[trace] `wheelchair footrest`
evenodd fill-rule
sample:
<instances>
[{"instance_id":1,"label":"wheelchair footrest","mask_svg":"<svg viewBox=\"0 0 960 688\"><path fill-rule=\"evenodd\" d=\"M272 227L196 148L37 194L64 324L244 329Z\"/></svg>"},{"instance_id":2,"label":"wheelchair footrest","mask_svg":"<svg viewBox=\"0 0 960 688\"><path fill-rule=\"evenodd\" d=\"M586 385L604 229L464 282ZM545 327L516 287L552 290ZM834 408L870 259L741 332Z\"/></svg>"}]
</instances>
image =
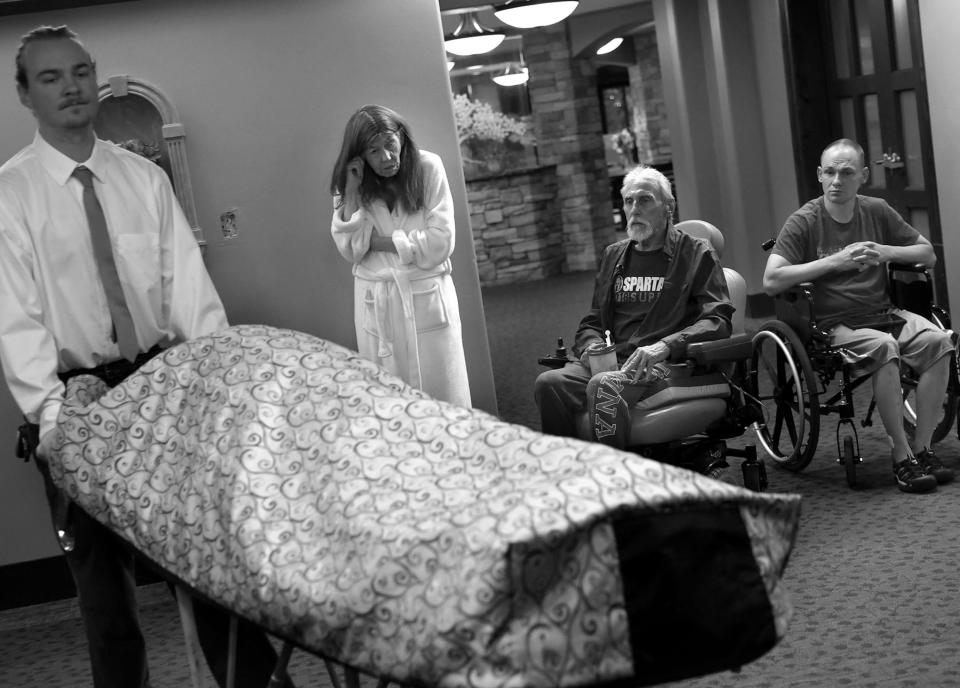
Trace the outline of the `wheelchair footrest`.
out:
<instances>
[{"instance_id":1,"label":"wheelchair footrest","mask_svg":"<svg viewBox=\"0 0 960 688\"><path fill-rule=\"evenodd\" d=\"M706 365L748 359L752 354L753 348L752 339L750 335L744 333L735 335L730 338L712 341L691 343L687 345L686 353L688 358L701 365Z\"/></svg>"}]
</instances>

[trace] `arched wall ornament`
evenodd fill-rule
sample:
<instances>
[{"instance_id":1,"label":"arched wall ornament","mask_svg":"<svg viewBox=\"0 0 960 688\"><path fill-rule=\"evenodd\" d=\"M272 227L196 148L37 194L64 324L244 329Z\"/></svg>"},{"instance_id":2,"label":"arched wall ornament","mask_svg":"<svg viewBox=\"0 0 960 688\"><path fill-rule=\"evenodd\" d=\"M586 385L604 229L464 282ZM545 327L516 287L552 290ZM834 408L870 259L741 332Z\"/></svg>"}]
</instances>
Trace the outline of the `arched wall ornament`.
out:
<instances>
[{"instance_id":1,"label":"arched wall ornament","mask_svg":"<svg viewBox=\"0 0 960 688\"><path fill-rule=\"evenodd\" d=\"M101 102L112 97L138 96L151 104L161 117L162 125L161 131L169 162L173 188L198 243L202 248L206 243L202 230L199 225L185 149L185 129L173 104L157 87L143 80L125 75L115 75L109 77L99 85L98 98Z\"/></svg>"}]
</instances>

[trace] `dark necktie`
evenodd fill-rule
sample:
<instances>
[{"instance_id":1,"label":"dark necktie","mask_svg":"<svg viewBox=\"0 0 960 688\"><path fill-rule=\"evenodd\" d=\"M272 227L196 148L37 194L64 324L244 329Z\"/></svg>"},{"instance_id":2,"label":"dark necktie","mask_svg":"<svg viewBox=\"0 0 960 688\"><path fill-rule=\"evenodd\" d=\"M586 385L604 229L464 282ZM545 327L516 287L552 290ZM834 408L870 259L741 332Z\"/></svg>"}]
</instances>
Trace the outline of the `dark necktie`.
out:
<instances>
[{"instance_id":1,"label":"dark necktie","mask_svg":"<svg viewBox=\"0 0 960 688\"><path fill-rule=\"evenodd\" d=\"M95 193L91 171L83 166L78 166L73 174L83 185L83 204L88 221L95 259L106 295L114 329L113 333L121 354L128 360L133 361L139 352L133 321L125 299L117 271L104 213Z\"/></svg>"}]
</instances>

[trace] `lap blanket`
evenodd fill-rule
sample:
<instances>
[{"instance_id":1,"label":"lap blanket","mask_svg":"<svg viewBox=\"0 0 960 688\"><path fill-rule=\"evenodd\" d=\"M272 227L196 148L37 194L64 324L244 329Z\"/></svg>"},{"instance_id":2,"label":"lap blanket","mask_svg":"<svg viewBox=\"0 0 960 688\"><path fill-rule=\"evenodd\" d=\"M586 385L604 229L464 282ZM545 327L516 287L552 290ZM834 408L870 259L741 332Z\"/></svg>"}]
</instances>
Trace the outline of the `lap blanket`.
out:
<instances>
[{"instance_id":1,"label":"lap blanket","mask_svg":"<svg viewBox=\"0 0 960 688\"><path fill-rule=\"evenodd\" d=\"M166 350L112 390L87 375L70 380L50 462L53 479L80 506L197 593L312 652L380 677L422 686L533 686L642 685L739 666L768 651L784 634L790 609L781 578L796 534L799 496L755 493L605 446L548 436L477 411L434 400L345 348L307 334L261 326L237 326Z\"/></svg>"}]
</instances>

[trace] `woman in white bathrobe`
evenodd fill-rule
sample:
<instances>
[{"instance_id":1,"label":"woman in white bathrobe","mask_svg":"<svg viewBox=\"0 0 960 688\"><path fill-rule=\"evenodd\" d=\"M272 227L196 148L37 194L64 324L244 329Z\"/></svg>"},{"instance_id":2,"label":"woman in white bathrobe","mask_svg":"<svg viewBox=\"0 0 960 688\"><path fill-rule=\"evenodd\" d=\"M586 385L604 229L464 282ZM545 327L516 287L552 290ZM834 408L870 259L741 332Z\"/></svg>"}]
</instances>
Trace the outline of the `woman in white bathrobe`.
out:
<instances>
[{"instance_id":1,"label":"woman in white bathrobe","mask_svg":"<svg viewBox=\"0 0 960 688\"><path fill-rule=\"evenodd\" d=\"M383 106L366 105L351 116L347 123L340 153L332 175L331 188L335 205L331 226L332 235L341 254L352 263L355 280L355 323L359 353L434 397L468 407L471 403L461 332L458 301L451 275L451 255L455 245L454 207L440 156L417 148L406 122L395 112Z\"/></svg>"}]
</instances>

